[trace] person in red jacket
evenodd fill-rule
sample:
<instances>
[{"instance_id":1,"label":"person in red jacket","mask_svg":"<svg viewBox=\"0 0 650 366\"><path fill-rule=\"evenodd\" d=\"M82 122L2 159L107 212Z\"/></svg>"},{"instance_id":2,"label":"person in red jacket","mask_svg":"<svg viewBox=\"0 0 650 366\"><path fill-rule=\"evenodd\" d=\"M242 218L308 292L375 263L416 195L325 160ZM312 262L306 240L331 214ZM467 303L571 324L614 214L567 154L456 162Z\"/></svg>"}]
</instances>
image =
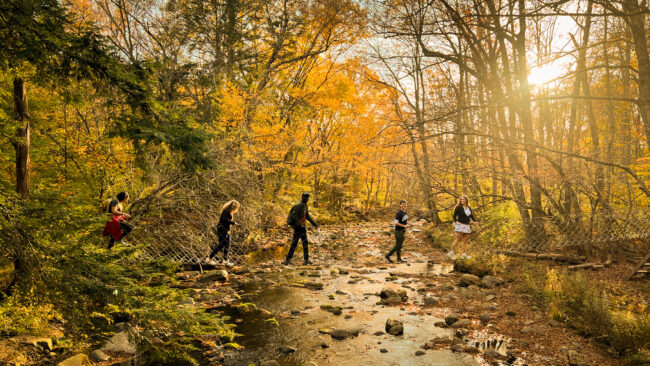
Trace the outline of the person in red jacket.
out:
<instances>
[{"instance_id":1,"label":"person in red jacket","mask_svg":"<svg viewBox=\"0 0 650 366\"><path fill-rule=\"evenodd\" d=\"M116 243L123 243L122 239L132 231L133 227L125 220L131 217L130 215L124 212L124 206L131 200L127 192L119 192L116 199L111 200L107 208L107 212L111 215L111 221L107 222L103 232L103 236L110 236L110 239L108 247L110 250Z\"/></svg>"}]
</instances>

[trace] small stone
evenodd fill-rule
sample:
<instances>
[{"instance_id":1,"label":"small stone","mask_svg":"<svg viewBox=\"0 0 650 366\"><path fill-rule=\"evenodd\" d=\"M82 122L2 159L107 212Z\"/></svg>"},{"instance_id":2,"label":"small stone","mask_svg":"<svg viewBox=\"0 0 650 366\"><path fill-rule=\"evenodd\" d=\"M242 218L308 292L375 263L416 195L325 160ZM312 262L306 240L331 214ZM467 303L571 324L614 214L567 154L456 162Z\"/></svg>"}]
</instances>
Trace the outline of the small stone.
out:
<instances>
[{"instance_id":1,"label":"small stone","mask_svg":"<svg viewBox=\"0 0 650 366\"><path fill-rule=\"evenodd\" d=\"M477 286L481 284L481 279L477 276L469 274L463 274L460 279L460 281L459 285L463 287L466 287L472 285L477 285Z\"/></svg>"},{"instance_id":2,"label":"small stone","mask_svg":"<svg viewBox=\"0 0 650 366\"><path fill-rule=\"evenodd\" d=\"M439 321L434 323L434 326L441 328L446 328L448 327L446 323L443 321Z\"/></svg>"},{"instance_id":3,"label":"small stone","mask_svg":"<svg viewBox=\"0 0 650 366\"><path fill-rule=\"evenodd\" d=\"M481 314L479 318L482 323L489 323L491 319L490 315L486 313L482 314Z\"/></svg>"},{"instance_id":4,"label":"small stone","mask_svg":"<svg viewBox=\"0 0 650 366\"><path fill-rule=\"evenodd\" d=\"M326 343L322 343L321 346L321 348L325 349L331 347Z\"/></svg>"},{"instance_id":5,"label":"small stone","mask_svg":"<svg viewBox=\"0 0 650 366\"><path fill-rule=\"evenodd\" d=\"M467 353L475 354L479 352L479 349L477 347L473 346L467 346L464 348L464 352Z\"/></svg>"},{"instance_id":6,"label":"small stone","mask_svg":"<svg viewBox=\"0 0 650 366\"><path fill-rule=\"evenodd\" d=\"M464 352L465 348L463 345L459 344L456 344L451 347L452 352L458 353L463 352Z\"/></svg>"},{"instance_id":7,"label":"small stone","mask_svg":"<svg viewBox=\"0 0 650 366\"><path fill-rule=\"evenodd\" d=\"M110 357L107 355L102 351L98 349L99 350L93 350L89 355L90 359L91 359L97 362L104 362L110 360Z\"/></svg>"},{"instance_id":8,"label":"small stone","mask_svg":"<svg viewBox=\"0 0 650 366\"><path fill-rule=\"evenodd\" d=\"M489 295L485 297L485 301L489 301L488 302L493 300L495 297L495 295Z\"/></svg>"},{"instance_id":9,"label":"small stone","mask_svg":"<svg viewBox=\"0 0 650 366\"><path fill-rule=\"evenodd\" d=\"M385 328L387 333L388 333L395 336L403 334L404 329L403 326L402 322L394 319L393 318L389 318L386 322Z\"/></svg>"},{"instance_id":10,"label":"small stone","mask_svg":"<svg viewBox=\"0 0 650 366\"><path fill-rule=\"evenodd\" d=\"M279 351L284 354L290 354L295 352L296 350L296 348L285 346L279 348Z\"/></svg>"},{"instance_id":11,"label":"small stone","mask_svg":"<svg viewBox=\"0 0 650 366\"><path fill-rule=\"evenodd\" d=\"M382 353L386 353L389 351L385 348L381 348L380 351Z\"/></svg>"},{"instance_id":12,"label":"small stone","mask_svg":"<svg viewBox=\"0 0 650 366\"><path fill-rule=\"evenodd\" d=\"M415 355L417 356L421 356L427 353L421 350L419 350L415 352Z\"/></svg>"},{"instance_id":13,"label":"small stone","mask_svg":"<svg viewBox=\"0 0 650 366\"><path fill-rule=\"evenodd\" d=\"M449 326L456 322L460 319L460 315L455 313L453 313L449 315L444 319L446 325Z\"/></svg>"},{"instance_id":14,"label":"small stone","mask_svg":"<svg viewBox=\"0 0 650 366\"><path fill-rule=\"evenodd\" d=\"M277 361L273 360L266 360L262 362L261 362L260 366L279 366L279 363Z\"/></svg>"},{"instance_id":15,"label":"small stone","mask_svg":"<svg viewBox=\"0 0 650 366\"><path fill-rule=\"evenodd\" d=\"M433 296L425 296L424 301L425 306L437 306L439 303L439 299Z\"/></svg>"},{"instance_id":16,"label":"small stone","mask_svg":"<svg viewBox=\"0 0 650 366\"><path fill-rule=\"evenodd\" d=\"M90 361L87 355L85 354L78 354L76 355L71 357L57 364L57 366L87 366L91 365Z\"/></svg>"},{"instance_id":17,"label":"small stone","mask_svg":"<svg viewBox=\"0 0 650 366\"><path fill-rule=\"evenodd\" d=\"M461 328L468 327L471 323L472 322L468 319L462 319L460 320L459 320L450 325L451 328Z\"/></svg>"},{"instance_id":18,"label":"small stone","mask_svg":"<svg viewBox=\"0 0 650 366\"><path fill-rule=\"evenodd\" d=\"M379 331L376 332L372 335L376 336L380 336L385 335L385 332Z\"/></svg>"},{"instance_id":19,"label":"small stone","mask_svg":"<svg viewBox=\"0 0 650 366\"><path fill-rule=\"evenodd\" d=\"M301 311L299 310L291 310L291 314L294 315L300 315L301 313Z\"/></svg>"},{"instance_id":20,"label":"small stone","mask_svg":"<svg viewBox=\"0 0 650 366\"><path fill-rule=\"evenodd\" d=\"M504 284L504 281L500 278L495 276L487 275L481 279L481 281L480 285L485 288L490 288L488 289L494 288L500 286Z\"/></svg>"},{"instance_id":21,"label":"small stone","mask_svg":"<svg viewBox=\"0 0 650 366\"><path fill-rule=\"evenodd\" d=\"M513 311L506 311L506 316L516 316L516 313Z\"/></svg>"}]
</instances>

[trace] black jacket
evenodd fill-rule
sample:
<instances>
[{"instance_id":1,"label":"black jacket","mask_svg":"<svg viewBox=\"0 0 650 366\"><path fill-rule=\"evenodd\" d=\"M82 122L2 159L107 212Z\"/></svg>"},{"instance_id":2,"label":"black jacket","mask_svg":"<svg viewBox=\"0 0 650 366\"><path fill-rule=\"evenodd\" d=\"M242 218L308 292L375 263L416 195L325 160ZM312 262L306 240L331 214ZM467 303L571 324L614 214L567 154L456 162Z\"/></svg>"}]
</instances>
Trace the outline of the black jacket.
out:
<instances>
[{"instance_id":1,"label":"black jacket","mask_svg":"<svg viewBox=\"0 0 650 366\"><path fill-rule=\"evenodd\" d=\"M465 212L463 206L460 205L455 207L453 215L453 221L455 222L459 222L462 224L470 224L470 217L473 221L478 222L478 221L473 214L473 210L468 206L470 210L470 215L468 216Z\"/></svg>"},{"instance_id":2,"label":"black jacket","mask_svg":"<svg viewBox=\"0 0 650 366\"><path fill-rule=\"evenodd\" d=\"M298 228L305 227L305 220L309 221L314 227L318 226L316 222L312 218L309 214L307 204L303 202L300 202L292 207L288 216L287 221L288 225L294 228Z\"/></svg>"}]
</instances>

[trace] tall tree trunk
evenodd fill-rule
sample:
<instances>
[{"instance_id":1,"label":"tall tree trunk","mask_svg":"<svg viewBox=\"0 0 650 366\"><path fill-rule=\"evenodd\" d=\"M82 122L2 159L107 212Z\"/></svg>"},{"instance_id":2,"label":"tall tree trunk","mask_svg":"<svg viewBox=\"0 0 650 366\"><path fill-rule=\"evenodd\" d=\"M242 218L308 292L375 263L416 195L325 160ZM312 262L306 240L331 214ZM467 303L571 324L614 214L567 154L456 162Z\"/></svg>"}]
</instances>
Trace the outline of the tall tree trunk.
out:
<instances>
[{"instance_id":1,"label":"tall tree trunk","mask_svg":"<svg viewBox=\"0 0 650 366\"><path fill-rule=\"evenodd\" d=\"M28 107L27 97L25 83L22 78L17 77L13 81L13 92L15 112L15 118L20 124L13 143L16 155L16 191L24 198L28 198L30 191L30 129Z\"/></svg>"},{"instance_id":2,"label":"tall tree trunk","mask_svg":"<svg viewBox=\"0 0 650 366\"><path fill-rule=\"evenodd\" d=\"M644 127L647 143L650 143L650 53L648 49L648 45L646 33L645 18L646 14L643 9L639 4L637 0L623 0L623 9L629 15L626 20L630 28L637 58L638 66L638 78L639 98L638 103L639 111Z\"/></svg>"}]
</instances>

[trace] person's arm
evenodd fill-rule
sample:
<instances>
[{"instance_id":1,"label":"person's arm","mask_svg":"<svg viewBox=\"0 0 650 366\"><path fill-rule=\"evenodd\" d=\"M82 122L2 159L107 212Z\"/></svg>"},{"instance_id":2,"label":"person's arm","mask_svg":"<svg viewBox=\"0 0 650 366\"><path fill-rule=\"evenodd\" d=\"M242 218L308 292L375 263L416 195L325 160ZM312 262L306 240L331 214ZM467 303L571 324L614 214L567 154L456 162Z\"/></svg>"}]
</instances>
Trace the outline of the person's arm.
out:
<instances>
[{"instance_id":1,"label":"person's arm","mask_svg":"<svg viewBox=\"0 0 650 366\"><path fill-rule=\"evenodd\" d=\"M397 226L406 228L407 226L403 224L400 223L401 218L398 211L395 217L394 222L395 225Z\"/></svg>"},{"instance_id":2,"label":"person's arm","mask_svg":"<svg viewBox=\"0 0 650 366\"><path fill-rule=\"evenodd\" d=\"M306 212L306 218L314 227L318 227L318 225L312 218L309 213L307 208L305 208Z\"/></svg>"},{"instance_id":3,"label":"person's arm","mask_svg":"<svg viewBox=\"0 0 650 366\"><path fill-rule=\"evenodd\" d=\"M459 206L458 206L456 207L455 207L453 215L453 219L454 223L458 224L459 222L458 220L459 214L458 210Z\"/></svg>"},{"instance_id":4,"label":"person's arm","mask_svg":"<svg viewBox=\"0 0 650 366\"><path fill-rule=\"evenodd\" d=\"M469 217L470 217L470 218L474 223L478 223L479 222L474 215L473 210L472 211L470 207L471 212L470 210L471 213Z\"/></svg>"},{"instance_id":5,"label":"person's arm","mask_svg":"<svg viewBox=\"0 0 650 366\"><path fill-rule=\"evenodd\" d=\"M121 216L126 218L130 218L130 215L123 212L118 211L117 208L118 205L115 205L111 206L111 214L118 216Z\"/></svg>"}]
</instances>

